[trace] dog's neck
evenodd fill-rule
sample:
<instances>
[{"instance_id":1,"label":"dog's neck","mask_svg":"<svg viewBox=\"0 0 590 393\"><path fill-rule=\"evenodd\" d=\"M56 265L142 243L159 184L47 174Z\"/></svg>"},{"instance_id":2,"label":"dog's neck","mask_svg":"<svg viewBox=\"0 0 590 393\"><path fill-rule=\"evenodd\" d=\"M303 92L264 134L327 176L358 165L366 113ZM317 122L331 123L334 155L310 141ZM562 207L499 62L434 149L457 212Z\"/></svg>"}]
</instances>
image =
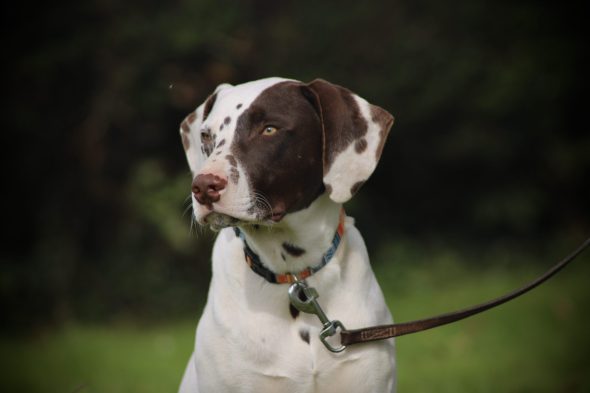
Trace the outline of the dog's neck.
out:
<instances>
[{"instance_id":1,"label":"dog's neck","mask_svg":"<svg viewBox=\"0 0 590 393\"><path fill-rule=\"evenodd\" d=\"M329 249L335 234L339 220L341 205L331 201L328 195L324 194L319 197L306 209L286 215L280 222L270 227L264 226L245 226L241 228L251 249L257 254L264 265L274 273L282 274L287 272L296 273L305 269L319 264L325 252Z\"/></svg>"}]
</instances>

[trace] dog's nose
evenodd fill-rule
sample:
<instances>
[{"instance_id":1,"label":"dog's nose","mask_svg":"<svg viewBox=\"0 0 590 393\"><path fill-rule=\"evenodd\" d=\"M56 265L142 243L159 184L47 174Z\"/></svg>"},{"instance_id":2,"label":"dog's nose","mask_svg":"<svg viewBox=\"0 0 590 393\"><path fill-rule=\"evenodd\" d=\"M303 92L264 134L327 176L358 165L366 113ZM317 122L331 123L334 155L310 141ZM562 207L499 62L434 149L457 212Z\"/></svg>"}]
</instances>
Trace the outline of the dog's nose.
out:
<instances>
[{"instance_id":1,"label":"dog's nose","mask_svg":"<svg viewBox=\"0 0 590 393\"><path fill-rule=\"evenodd\" d=\"M197 201L203 205L209 205L220 200L220 191L224 189L227 183L227 180L212 174L201 174L196 176L192 184L192 191Z\"/></svg>"}]
</instances>

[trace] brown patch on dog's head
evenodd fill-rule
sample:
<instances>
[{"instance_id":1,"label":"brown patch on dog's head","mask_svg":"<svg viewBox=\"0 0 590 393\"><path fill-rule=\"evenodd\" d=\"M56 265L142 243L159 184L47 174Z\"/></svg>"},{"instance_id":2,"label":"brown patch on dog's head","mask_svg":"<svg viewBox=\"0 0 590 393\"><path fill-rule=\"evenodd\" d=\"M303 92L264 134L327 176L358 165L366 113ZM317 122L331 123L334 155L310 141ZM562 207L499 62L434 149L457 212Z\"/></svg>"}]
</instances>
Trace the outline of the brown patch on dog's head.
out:
<instances>
[{"instance_id":1,"label":"brown patch on dog's head","mask_svg":"<svg viewBox=\"0 0 590 393\"><path fill-rule=\"evenodd\" d=\"M191 112L187 117L186 119L189 125L193 123L196 119L196 114L195 112Z\"/></svg>"},{"instance_id":2,"label":"brown patch on dog's head","mask_svg":"<svg viewBox=\"0 0 590 393\"><path fill-rule=\"evenodd\" d=\"M323 131L323 179L326 189L330 189L330 198L339 203L347 201L359 187L355 185L367 180L375 168L380 157L387 136L394 118L386 111L369 103L346 88L319 79L307 84L313 98L314 105L321 119Z\"/></svg>"},{"instance_id":3,"label":"brown patch on dog's head","mask_svg":"<svg viewBox=\"0 0 590 393\"><path fill-rule=\"evenodd\" d=\"M245 221L279 221L286 214L306 208L325 191L334 202L341 203L349 199L368 178L376 166L393 119L386 111L370 104L347 89L322 80L316 80L308 84L279 78L267 78L235 86L222 84L192 113L181 124L181 136L193 177L202 174L214 174L229 180L223 196L215 206L219 213ZM195 209L195 216L201 221L210 212L198 205Z\"/></svg>"},{"instance_id":4,"label":"brown patch on dog's head","mask_svg":"<svg viewBox=\"0 0 590 393\"><path fill-rule=\"evenodd\" d=\"M279 83L263 91L238 118L231 151L244 169L253 190L265 196L272 207L274 214L273 219L277 220L286 214L309 206L324 190L322 179L322 126L317 113L304 92L306 88L302 83L289 81Z\"/></svg>"}]
</instances>

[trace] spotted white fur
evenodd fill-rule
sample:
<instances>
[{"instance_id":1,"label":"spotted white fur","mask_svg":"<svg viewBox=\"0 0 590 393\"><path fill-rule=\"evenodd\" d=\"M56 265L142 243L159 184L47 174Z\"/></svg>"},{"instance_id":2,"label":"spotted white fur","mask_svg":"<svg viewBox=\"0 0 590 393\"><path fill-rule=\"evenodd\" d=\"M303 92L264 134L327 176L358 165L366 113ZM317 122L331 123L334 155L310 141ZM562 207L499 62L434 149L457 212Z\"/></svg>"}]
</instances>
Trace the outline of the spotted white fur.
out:
<instances>
[{"instance_id":1,"label":"spotted white fur","mask_svg":"<svg viewBox=\"0 0 590 393\"><path fill-rule=\"evenodd\" d=\"M330 167L327 173L324 174L324 183L329 184L331 189L330 198L336 202L343 203L349 200L353 195L352 190L355 184L362 183L368 179L375 169L378 162L378 156L377 151L381 143L381 125L373 121L369 102L355 95L354 98L361 112L362 116L367 122L367 132L364 137L367 143L367 146L362 153L356 152L355 143L350 143L348 147L338 155Z\"/></svg>"},{"instance_id":2,"label":"spotted white fur","mask_svg":"<svg viewBox=\"0 0 590 393\"><path fill-rule=\"evenodd\" d=\"M230 228L221 229L214 246L212 261L213 274L207 303L197 328L195 350L188 363L179 393L241 392L248 393L344 393L351 392L382 393L395 391L394 339L351 347L340 353L331 353L321 343L318 336L322 326L315 316L302 313L295 317L290 312L286 286L267 282L250 270L244 259L243 243ZM367 122L366 148L359 154L352 143L337 156L324 177L324 182L332 192L320 196L307 208L288 214L281 220L270 225L265 222L258 228L243 222L256 222L255 214L247 212L253 197L245 168L237 161L239 177L236 185L230 180L220 194L220 199L209 208L201 205L193 198L194 213L198 222L218 228L239 223L249 244L267 267L276 273L299 271L316 264L329 247L337 225L342 202L350 199L354 185L367 179L376 166L381 142L379 125L372 119L370 106L364 99L354 96L362 115ZM339 319L348 328L392 323L392 318L371 268L363 240L352 219L347 217L344 236L332 260L319 272L306 280L321 293L319 301L331 319ZM190 123L185 121L181 131L188 139L187 159L194 177L200 174L212 174L230 178L231 164L225 157L230 154L238 118L264 90L287 79L270 78L237 86L223 85L216 89L217 98L207 118L203 120L204 103L197 109ZM225 144L214 148L208 157L201 152L200 132L211 129L217 144L225 138ZM305 247L305 253L297 257L286 255L282 246L285 242ZM223 217L235 217L239 222L229 221ZM223 122L228 115L232 119L228 125Z\"/></svg>"},{"instance_id":3,"label":"spotted white fur","mask_svg":"<svg viewBox=\"0 0 590 393\"><path fill-rule=\"evenodd\" d=\"M217 96L213 108L204 121L203 119L204 103L197 108L195 121L190 126L190 146L186 153L187 158L193 177L200 173L209 173L221 176L226 179L230 178L230 164L226 156L231 154L230 148L234 139L237 123L237 119L264 90L278 83L290 80L276 77L251 82L236 86L228 84L223 84L217 87L214 92ZM258 219L257 214L248 211L254 203L255 195L248 182L248 177L239 161L237 168L239 176L238 184L229 181L227 187L221 192L222 196L219 202L213 204L213 211L218 214L211 215L211 210L205 206L199 204L192 195L195 219L201 224L207 223L217 228L224 226L227 222L226 217L230 216L242 221L250 221ZM225 140L224 144L220 147L216 147L208 157L201 150L200 133L209 129L216 143ZM229 124L223 124L228 116L231 120ZM208 218L209 222L204 221Z\"/></svg>"}]
</instances>

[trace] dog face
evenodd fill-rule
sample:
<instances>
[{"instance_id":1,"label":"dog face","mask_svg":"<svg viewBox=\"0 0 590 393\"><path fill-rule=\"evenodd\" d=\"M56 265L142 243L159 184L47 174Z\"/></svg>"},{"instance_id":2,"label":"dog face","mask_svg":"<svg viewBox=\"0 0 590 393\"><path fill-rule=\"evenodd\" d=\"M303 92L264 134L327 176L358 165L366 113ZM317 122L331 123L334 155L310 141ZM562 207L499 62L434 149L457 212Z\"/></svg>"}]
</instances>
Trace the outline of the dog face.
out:
<instances>
[{"instance_id":1,"label":"dog face","mask_svg":"<svg viewBox=\"0 0 590 393\"><path fill-rule=\"evenodd\" d=\"M325 192L337 203L342 203L351 198L376 167L393 120L392 116L384 110L367 102L346 89L322 80L317 80L308 84L280 78L269 78L236 86L220 85L211 96L182 122L180 131L184 147L193 176L192 194L195 217L200 224L207 224L215 229L245 223L270 224L278 222L287 214L306 208L319 196Z\"/></svg>"}]
</instances>

